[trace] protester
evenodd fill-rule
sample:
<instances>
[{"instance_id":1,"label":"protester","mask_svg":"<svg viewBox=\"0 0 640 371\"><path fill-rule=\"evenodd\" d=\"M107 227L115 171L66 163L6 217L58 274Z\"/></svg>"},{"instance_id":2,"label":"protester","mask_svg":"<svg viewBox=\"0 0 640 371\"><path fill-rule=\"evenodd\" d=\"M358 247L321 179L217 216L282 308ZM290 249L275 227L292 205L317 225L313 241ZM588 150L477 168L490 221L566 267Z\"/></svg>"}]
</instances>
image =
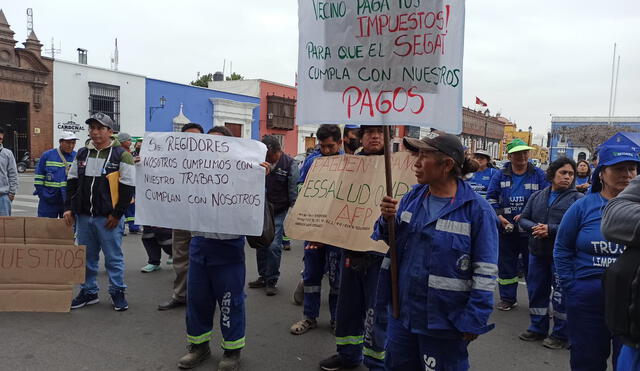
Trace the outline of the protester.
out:
<instances>
[{"instance_id":1,"label":"protester","mask_svg":"<svg viewBox=\"0 0 640 371\"><path fill-rule=\"evenodd\" d=\"M479 165L478 169L469 180L469 183L473 190L479 194L484 198L486 198L487 189L494 174L499 172L493 165L491 162L491 157L488 152L481 150L476 150L473 154L473 158Z\"/></svg>"},{"instance_id":2,"label":"protester","mask_svg":"<svg viewBox=\"0 0 640 371\"><path fill-rule=\"evenodd\" d=\"M500 227L499 262L499 276L498 280L501 299L497 306L498 310L509 311L517 306L517 296L519 265L519 259L522 259L524 274L526 279L528 263L528 235L517 225L521 212L532 193L547 187L549 184L545 177L544 171L536 167L528 161L531 148L522 139L514 139L506 146L509 160L500 171L492 177L487 193L487 200L497 213Z\"/></svg>"},{"instance_id":3,"label":"protester","mask_svg":"<svg viewBox=\"0 0 640 371\"><path fill-rule=\"evenodd\" d=\"M125 211L125 223L128 227L129 233L134 234L140 233L140 226L135 224L135 200L132 200L132 202ZM121 147L125 149L127 152L132 153L131 147L132 143L132 139L130 135L124 132L120 132L117 136L117 138L120 143ZM126 232L123 233L126 235Z\"/></svg>"},{"instance_id":4,"label":"protester","mask_svg":"<svg viewBox=\"0 0 640 371\"><path fill-rule=\"evenodd\" d=\"M150 273L161 269L161 256L163 251L168 255L167 264L171 264L170 260L172 257L172 229L167 228L143 225L143 231L141 240L148 256L148 263L140 269L142 273Z\"/></svg>"},{"instance_id":5,"label":"protester","mask_svg":"<svg viewBox=\"0 0 640 371\"><path fill-rule=\"evenodd\" d=\"M216 302L220 310L220 328L223 339L221 345L224 352L217 369L221 371L234 371L239 369L241 349L245 347L245 297L244 288L246 272L244 249L245 236L216 233L193 232L189 248L188 288L186 317L188 346L188 353L179 360L178 367L189 370L211 356L209 344L212 333L215 308ZM216 126L207 133L214 135L233 136L226 127ZM268 165L262 164L266 169Z\"/></svg>"},{"instance_id":6,"label":"protester","mask_svg":"<svg viewBox=\"0 0 640 371\"><path fill-rule=\"evenodd\" d=\"M39 198L37 217L59 218L63 218L64 208L64 201L67 197L66 193L67 185L67 174L74 159L76 154L74 150L76 142L78 139L73 133L67 132L63 132L59 142L59 147L44 152L40 158L37 168L35 171L34 183L35 189L34 194Z\"/></svg>"},{"instance_id":7,"label":"protester","mask_svg":"<svg viewBox=\"0 0 640 371\"><path fill-rule=\"evenodd\" d=\"M358 125L345 125L343 131L343 136L344 152L347 154L353 154L361 147L360 139L358 135L360 128Z\"/></svg>"},{"instance_id":8,"label":"protester","mask_svg":"<svg viewBox=\"0 0 640 371\"><path fill-rule=\"evenodd\" d=\"M386 327L386 313L382 312L376 313L376 301L377 283L381 265L384 255L377 252L359 252L344 249L342 252L338 300L336 312L336 326L335 330L337 349L337 354L325 359L320 362L320 367L324 370L334 370L357 367L364 360L365 366L373 370L379 370L383 368L384 362L384 343ZM384 151L383 126L364 126L359 129L358 134L363 146L362 151L356 154L365 156L374 155L382 155Z\"/></svg>"},{"instance_id":9,"label":"protester","mask_svg":"<svg viewBox=\"0 0 640 371\"><path fill-rule=\"evenodd\" d=\"M494 328L486 323L492 311L498 258L498 236L496 215L491 206L462 179L464 175L477 169L479 165L465 156L462 145L456 135L442 134L433 138L416 139L404 138L405 147L418 156L414 168L418 184L399 201L385 195L381 204L381 216L376 223L372 239L388 241L388 222L393 221L396 225L399 301L400 317L389 316L384 370L467 370L469 366L467 346L469 342ZM385 303L390 304L390 258L389 253L383 263L378 294Z\"/></svg>"},{"instance_id":10,"label":"protester","mask_svg":"<svg viewBox=\"0 0 640 371\"><path fill-rule=\"evenodd\" d=\"M266 194L268 201L272 203L274 209L275 237L272 243L268 248L256 249L257 264L259 276L257 280L249 282L249 288L264 288L267 296L276 295L278 291L277 284L280 274L279 270L280 266L282 250L283 224L289 208L294 205L297 195L297 183L299 176L299 169L294 160L282 151L281 145L276 137L268 135L261 140L267 147L266 161L270 164L270 171L266 178Z\"/></svg>"},{"instance_id":11,"label":"protester","mask_svg":"<svg viewBox=\"0 0 640 371\"><path fill-rule=\"evenodd\" d=\"M591 184L590 178L591 176L591 169L589 164L587 160L578 161L577 166L576 185L576 189L580 192L585 193L588 189Z\"/></svg>"},{"instance_id":12,"label":"protester","mask_svg":"<svg viewBox=\"0 0 640 371\"><path fill-rule=\"evenodd\" d=\"M614 370L620 347L620 339L612 336L605 323L603 297L601 278L605 270L624 250L625 246L605 240L600 230L602 211L609 200L617 196L630 182L637 175L638 157L636 149L626 145L604 145L599 152L599 164L594 173L591 191L583 198L572 205L563 218L558 231L554 251L554 263L565 295L567 308L569 337L571 345L571 370L607 370L607 358L613 349Z\"/></svg>"},{"instance_id":13,"label":"protester","mask_svg":"<svg viewBox=\"0 0 640 371\"><path fill-rule=\"evenodd\" d=\"M616 197L610 200L605 208L602 218L601 232L609 240L636 250L640 248L640 191L640 177L636 177L631 182L629 186ZM640 320L636 311L630 311L631 306L639 301L633 290L623 295L616 295L614 290L615 300L611 315L615 315L620 312L629 314L626 319L629 323L629 328L634 330L636 337L632 338L630 334L622 335L623 345L617 361L617 371L640 370L640 343L637 337L638 327ZM637 257L636 264L629 267L632 271L633 281L638 279ZM616 261L615 265L633 257L623 254ZM619 287L617 282L613 282L617 289L624 290L629 288L626 286ZM608 287L605 279L604 284L604 291L606 296ZM628 285L635 286L634 281ZM629 261L630 265L634 261Z\"/></svg>"},{"instance_id":14,"label":"protester","mask_svg":"<svg viewBox=\"0 0 640 371\"><path fill-rule=\"evenodd\" d=\"M189 263L189 247L191 239L191 232L186 230L172 229L172 260L173 266L176 276L173 286L173 294L171 299L164 303L158 305L158 310L162 311L174 309L185 305L187 296L187 278ZM196 123L189 123L182 127L181 132L201 134L205 133L202 126Z\"/></svg>"},{"instance_id":15,"label":"protester","mask_svg":"<svg viewBox=\"0 0 640 371\"><path fill-rule=\"evenodd\" d=\"M576 170L576 165L574 161L566 157L561 157L551 163L546 172L547 178L551 185L542 190L535 193L530 197L521 215L519 224L529 235L529 261L527 287L529 298L529 309L531 321L529 328L518 337L523 340L530 341L543 340L542 345L551 349L560 349L568 347L568 336L566 326L566 311L561 287L557 281L553 261L553 249L558 227L566 210L577 200L584 196L573 188ZM551 314L554 321L553 330L548 337ZM549 314L550 295L553 299L553 312Z\"/></svg>"},{"instance_id":16,"label":"protester","mask_svg":"<svg viewBox=\"0 0 640 371\"><path fill-rule=\"evenodd\" d=\"M92 115L85 123L89 126L90 141L86 147L81 148L73 162L68 175L67 188L68 196L65 202L64 218L68 225L72 225L75 219L77 234L77 244L86 246L86 270L85 281L81 286L81 290L71 304L72 310L99 302L98 295L97 275L99 266L99 255L101 250L105 258L105 264L110 284L109 290L115 311L123 311L128 309L128 303L125 297L124 268L124 258L121 247L124 224L123 215L133 196L135 183L135 169L132 155L123 149L118 141L111 139L114 123L110 117L100 112ZM118 188L116 199L112 199L113 186Z\"/></svg>"},{"instance_id":17,"label":"protester","mask_svg":"<svg viewBox=\"0 0 640 371\"><path fill-rule=\"evenodd\" d=\"M2 145L5 133L4 129L0 128L0 216L11 216L11 204L13 201L18 189L18 182L16 162L12 151L5 148Z\"/></svg>"},{"instance_id":18,"label":"protester","mask_svg":"<svg viewBox=\"0 0 640 371\"><path fill-rule=\"evenodd\" d=\"M321 286L324 273L328 272L330 291L329 295L330 317L331 329L335 328L335 318L339 286L339 263L341 251L338 247L323 244L318 242L306 241L304 245L304 257L303 286L304 297L303 302L304 306L303 310L304 318L291 326L290 333L300 335L317 326L321 299ZM320 156L332 156L342 154L341 145L342 141L340 128L336 125L321 125L316 133L320 146ZM305 160L301 173L307 175L314 161L318 156ZM298 182L299 186L304 184L305 178L301 176Z\"/></svg>"}]
</instances>

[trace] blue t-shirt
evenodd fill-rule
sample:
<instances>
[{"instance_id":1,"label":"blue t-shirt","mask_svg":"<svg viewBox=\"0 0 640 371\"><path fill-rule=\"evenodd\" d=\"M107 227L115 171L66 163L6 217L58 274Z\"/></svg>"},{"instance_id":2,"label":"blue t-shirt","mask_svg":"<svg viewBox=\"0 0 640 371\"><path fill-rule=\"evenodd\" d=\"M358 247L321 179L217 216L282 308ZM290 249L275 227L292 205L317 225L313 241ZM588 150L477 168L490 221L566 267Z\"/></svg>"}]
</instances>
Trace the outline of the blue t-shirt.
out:
<instances>
[{"instance_id":1,"label":"blue t-shirt","mask_svg":"<svg viewBox=\"0 0 640 371\"><path fill-rule=\"evenodd\" d=\"M551 206L556 199L558 198L561 193L561 191L551 191L549 197L548 202L548 206Z\"/></svg>"},{"instance_id":2,"label":"blue t-shirt","mask_svg":"<svg viewBox=\"0 0 640 371\"><path fill-rule=\"evenodd\" d=\"M438 217L439 213L447 204L451 202L452 198L451 197L447 198L443 198L435 196L429 193L423 200L423 206L426 212L426 217L427 223L434 219Z\"/></svg>"},{"instance_id":3,"label":"blue t-shirt","mask_svg":"<svg viewBox=\"0 0 640 371\"><path fill-rule=\"evenodd\" d=\"M603 210L608 201L598 193L589 193L584 197L578 200L570 207L564 216L559 227L554 248L554 260L557 272L561 279L562 284L566 287L576 279L582 278L599 277L603 274L606 268L611 265L624 250L626 247L606 240L600 230Z\"/></svg>"},{"instance_id":4,"label":"blue t-shirt","mask_svg":"<svg viewBox=\"0 0 640 371\"><path fill-rule=\"evenodd\" d=\"M471 186L473 190L484 198L486 198L486 194L492 177L498 171L497 169L488 167L485 170L474 173L472 177L468 181L469 185Z\"/></svg>"},{"instance_id":5,"label":"blue t-shirt","mask_svg":"<svg viewBox=\"0 0 640 371\"><path fill-rule=\"evenodd\" d=\"M581 185L589 182L590 178L590 177L586 176L588 177L576 177L576 185Z\"/></svg>"}]
</instances>

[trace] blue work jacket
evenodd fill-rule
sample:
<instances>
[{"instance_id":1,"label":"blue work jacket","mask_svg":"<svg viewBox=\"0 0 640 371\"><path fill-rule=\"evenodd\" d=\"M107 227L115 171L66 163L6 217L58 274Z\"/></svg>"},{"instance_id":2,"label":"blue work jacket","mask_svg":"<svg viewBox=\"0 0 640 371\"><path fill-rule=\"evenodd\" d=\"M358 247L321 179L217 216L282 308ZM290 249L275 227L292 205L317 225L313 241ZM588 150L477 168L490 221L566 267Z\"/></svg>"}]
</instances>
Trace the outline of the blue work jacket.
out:
<instances>
[{"instance_id":1,"label":"blue work jacket","mask_svg":"<svg viewBox=\"0 0 640 371\"><path fill-rule=\"evenodd\" d=\"M521 213L528 200L533 193L543 189L550 185L546 178L544 171L536 167L529 163L520 189L514 189L511 164L509 161L501 170L492 177L491 182L488 188L486 198L489 203L495 210L497 215L501 215L515 225L513 218Z\"/></svg>"},{"instance_id":2,"label":"blue work jacket","mask_svg":"<svg viewBox=\"0 0 640 371\"><path fill-rule=\"evenodd\" d=\"M43 153L36 168L34 181L35 189L34 194L44 201L50 204L56 204L63 205L66 198L67 174L67 170L71 165L76 155L75 151L68 154L63 153L67 163L67 167L65 167L64 162L59 155L57 149L52 149Z\"/></svg>"},{"instance_id":3,"label":"blue work jacket","mask_svg":"<svg viewBox=\"0 0 640 371\"><path fill-rule=\"evenodd\" d=\"M399 283L400 319L405 327L415 333L447 338L459 338L462 333L481 334L490 331L494 326L486 324L493 309L493 294L496 283L498 252L498 235L496 215L488 203L465 182L459 179L456 195L438 214L427 220L423 201L429 191L429 185L417 185L401 199L395 219ZM389 253L383 261L378 293L380 300L390 302ZM388 241L388 223L382 216L376 223L372 239Z\"/></svg>"}]
</instances>

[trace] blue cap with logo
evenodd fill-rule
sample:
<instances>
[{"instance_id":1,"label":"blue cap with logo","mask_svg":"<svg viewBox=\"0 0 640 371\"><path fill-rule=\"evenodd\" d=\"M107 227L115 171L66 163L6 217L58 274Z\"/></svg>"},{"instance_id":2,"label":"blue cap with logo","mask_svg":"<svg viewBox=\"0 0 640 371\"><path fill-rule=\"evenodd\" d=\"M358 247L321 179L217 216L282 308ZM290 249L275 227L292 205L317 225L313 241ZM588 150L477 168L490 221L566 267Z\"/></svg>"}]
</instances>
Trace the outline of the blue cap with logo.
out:
<instances>
[{"instance_id":1,"label":"blue cap with logo","mask_svg":"<svg viewBox=\"0 0 640 371\"><path fill-rule=\"evenodd\" d=\"M600 192L602 189L602 184L600 180L600 172L602 171L603 167L610 166L623 162L635 162L636 164L640 164L640 155L639 157L640 148L628 145L604 145L599 148L598 155L598 165L592 176L592 183L591 192Z\"/></svg>"}]
</instances>

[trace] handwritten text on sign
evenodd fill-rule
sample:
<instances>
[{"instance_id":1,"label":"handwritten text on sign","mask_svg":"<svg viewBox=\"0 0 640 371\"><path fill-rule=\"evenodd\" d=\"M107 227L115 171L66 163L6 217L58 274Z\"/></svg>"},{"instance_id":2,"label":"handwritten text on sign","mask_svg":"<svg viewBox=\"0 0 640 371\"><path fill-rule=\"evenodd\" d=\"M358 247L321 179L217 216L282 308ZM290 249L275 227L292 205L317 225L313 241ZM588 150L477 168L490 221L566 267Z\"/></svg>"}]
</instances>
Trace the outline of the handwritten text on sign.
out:
<instances>
[{"instance_id":1,"label":"handwritten text on sign","mask_svg":"<svg viewBox=\"0 0 640 371\"><path fill-rule=\"evenodd\" d=\"M300 190L295 205L287 217L285 227L287 236L297 239L320 242L356 251L373 251L386 252L388 248L384 242L375 242L370 239L374 224L380 215L379 204L386 193L383 156L364 156L345 155L320 157L315 159L303 186ZM401 152L392 154L393 198L400 199L417 182L412 168L416 158L408 152Z\"/></svg>"},{"instance_id":2,"label":"handwritten text on sign","mask_svg":"<svg viewBox=\"0 0 640 371\"><path fill-rule=\"evenodd\" d=\"M329 1L299 0L299 73L298 120L300 124L336 123L347 122L366 124L380 124L389 123L428 126L455 133L461 132L462 72L464 18L464 0L333 0Z\"/></svg>"},{"instance_id":3,"label":"handwritten text on sign","mask_svg":"<svg viewBox=\"0 0 640 371\"><path fill-rule=\"evenodd\" d=\"M244 235L261 235L263 226L265 191L265 169L259 165L265 159L266 147L259 141L231 137L189 133L147 133L144 138L140 160L136 169L136 221L140 224L195 231Z\"/></svg>"}]
</instances>

